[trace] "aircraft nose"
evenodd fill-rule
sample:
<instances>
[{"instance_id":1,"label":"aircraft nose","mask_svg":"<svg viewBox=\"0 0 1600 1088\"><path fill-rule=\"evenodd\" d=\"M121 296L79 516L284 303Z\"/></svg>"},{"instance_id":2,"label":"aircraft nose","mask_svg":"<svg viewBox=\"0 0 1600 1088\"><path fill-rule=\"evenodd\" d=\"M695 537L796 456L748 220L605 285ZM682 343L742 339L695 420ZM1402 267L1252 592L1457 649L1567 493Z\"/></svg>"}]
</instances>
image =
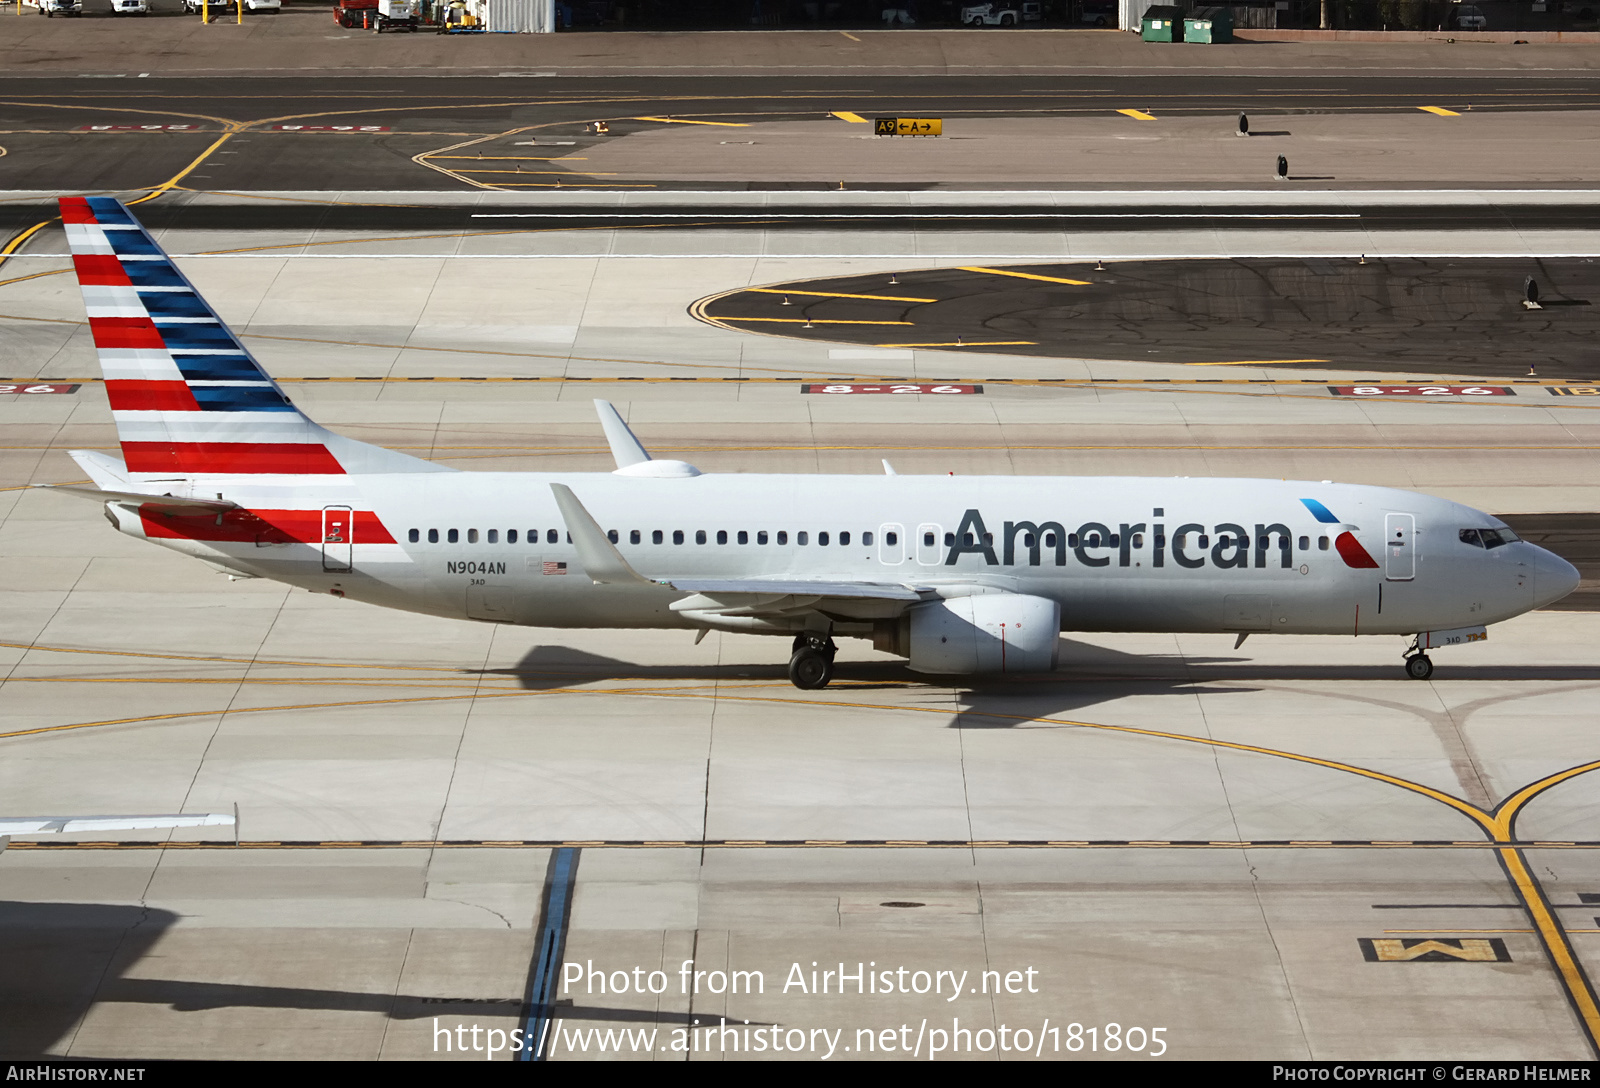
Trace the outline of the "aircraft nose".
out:
<instances>
[{"instance_id":1,"label":"aircraft nose","mask_svg":"<svg viewBox=\"0 0 1600 1088\"><path fill-rule=\"evenodd\" d=\"M1531 562L1535 575L1533 588L1535 608L1546 606L1562 599L1576 589L1580 581L1579 572L1573 565L1551 552L1538 546L1530 545L1534 553Z\"/></svg>"}]
</instances>

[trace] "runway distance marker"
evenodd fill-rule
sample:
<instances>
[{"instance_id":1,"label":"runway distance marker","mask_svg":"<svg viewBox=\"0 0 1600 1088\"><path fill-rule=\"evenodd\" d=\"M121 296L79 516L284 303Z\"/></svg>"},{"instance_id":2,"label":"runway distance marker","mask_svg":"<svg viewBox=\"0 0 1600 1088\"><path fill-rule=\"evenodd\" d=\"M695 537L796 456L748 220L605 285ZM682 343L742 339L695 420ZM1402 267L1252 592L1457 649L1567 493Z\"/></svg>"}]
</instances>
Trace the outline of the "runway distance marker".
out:
<instances>
[{"instance_id":1,"label":"runway distance marker","mask_svg":"<svg viewBox=\"0 0 1600 1088\"><path fill-rule=\"evenodd\" d=\"M983 394L983 385L969 384L944 384L928 383L878 384L840 383L836 384L803 384L800 391L804 394L828 394L832 395L853 394Z\"/></svg>"},{"instance_id":2,"label":"runway distance marker","mask_svg":"<svg viewBox=\"0 0 1600 1088\"><path fill-rule=\"evenodd\" d=\"M1365 385L1355 386L1329 386L1328 390L1336 395L1363 397L1386 396L1515 396L1511 388L1500 386L1455 386L1441 385L1395 386Z\"/></svg>"},{"instance_id":3,"label":"runway distance marker","mask_svg":"<svg viewBox=\"0 0 1600 1088\"><path fill-rule=\"evenodd\" d=\"M86 132L145 132L160 131L183 132L198 132L203 130L202 126L194 124L92 124L79 126L75 131Z\"/></svg>"},{"instance_id":4,"label":"runway distance marker","mask_svg":"<svg viewBox=\"0 0 1600 1088\"><path fill-rule=\"evenodd\" d=\"M393 131L391 127L378 125L315 125L277 124L268 126L266 131L289 132L326 132L385 133Z\"/></svg>"},{"instance_id":5,"label":"runway distance marker","mask_svg":"<svg viewBox=\"0 0 1600 1088\"><path fill-rule=\"evenodd\" d=\"M68 394L75 393L79 388L79 384L66 384L50 383L34 384L12 383L0 383L0 395L9 394Z\"/></svg>"}]
</instances>

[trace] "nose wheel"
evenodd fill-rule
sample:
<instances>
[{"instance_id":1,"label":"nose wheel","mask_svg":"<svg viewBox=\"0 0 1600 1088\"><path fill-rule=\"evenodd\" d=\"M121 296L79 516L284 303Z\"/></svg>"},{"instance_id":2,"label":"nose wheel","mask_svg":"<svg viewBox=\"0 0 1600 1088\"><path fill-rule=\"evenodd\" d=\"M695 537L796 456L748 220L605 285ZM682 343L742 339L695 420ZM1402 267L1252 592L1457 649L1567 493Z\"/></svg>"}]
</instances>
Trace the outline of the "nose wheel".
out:
<instances>
[{"instance_id":1,"label":"nose wheel","mask_svg":"<svg viewBox=\"0 0 1600 1088\"><path fill-rule=\"evenodd\" d=\"M832 679L834 658L837 648L830 636L800 635L795 638L793 652L788 668L789 677L794 686L803 690L819 690L826 687Z\"/></svg>"},{"instance_id":2,"label":"nose wheel","mask_svg":"<svg viewBox=\"0 0 1600 1088\"><path fill-rule=\"evenodd\" d=\"M1417 680L1427 680L1431 677L1433 670L1433 665L1430 659L1424 654L1419 652L1405 658L1405 669L1408 677Z\"/></svg>"}]
</instances>

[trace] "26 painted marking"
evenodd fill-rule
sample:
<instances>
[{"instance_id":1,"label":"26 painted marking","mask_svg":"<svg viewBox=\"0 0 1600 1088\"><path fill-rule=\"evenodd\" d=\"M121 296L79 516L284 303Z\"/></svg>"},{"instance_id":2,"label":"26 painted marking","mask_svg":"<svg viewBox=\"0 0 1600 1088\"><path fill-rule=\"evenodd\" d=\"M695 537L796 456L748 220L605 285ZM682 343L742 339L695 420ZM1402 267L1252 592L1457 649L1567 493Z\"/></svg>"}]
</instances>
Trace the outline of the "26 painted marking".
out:
<instances>
[{"instance_id":1,"label":"26 painted marking","mask_svg":"<svg viewBox=\"0 0 1600 1088\"><path fill-rule=\"evenodd\" d=\"M393 131L389 126L371 125L314 125L278 124L267 126L267 131L294 132L332 132L385 133Z\"/></svg>"},{"instance_id":2,"label":"26 painted marking","mask_svg":"<svg viewBox=\"0 0 1600 1088\"><path fill-rule=\"evenodd\" d=\"M78 127L76 131L89 132L148 132L161 131L184 132L198 132L202 130L202 126L194 124L91 124Z\"/></svg>"},{"instance_id":3,"label":"26 painted marking","mask_svg":"<svg viewBox=\"0 0 1600 1088\"><path fill-rule=\"evenodd\" d=\"M860 394L983 394L982 385L965 384L903 383L881 384L840 383L836 384L803 384L800 391L805 394L835 394L839 395Z\"/></svg>"},{"instance_id":4,"label":"26 painted marking","mask_svg":"<svg viewBox=\"0 0 1600 1088\"><path fill-rule=\"evenodd\" d=\"M1514 391L1508 387L1496 386L1466 386L1442 385L1398 386L1357 385L1353 386L1327 386L1334 395L1364 397L1393 396L1515 396Z\"/></svg>"},{"instance_id":5,"label":"26 painted marking","mask_svg":"<svg viewBox=\"0 0 1600 1088\"><path fill-rule=\"evenodd\" d=\"M9 394L68 394L75 393L79 388L78 384L43 383L39 384L0 383L0 395Z\"/></svg>"}]
</instances>

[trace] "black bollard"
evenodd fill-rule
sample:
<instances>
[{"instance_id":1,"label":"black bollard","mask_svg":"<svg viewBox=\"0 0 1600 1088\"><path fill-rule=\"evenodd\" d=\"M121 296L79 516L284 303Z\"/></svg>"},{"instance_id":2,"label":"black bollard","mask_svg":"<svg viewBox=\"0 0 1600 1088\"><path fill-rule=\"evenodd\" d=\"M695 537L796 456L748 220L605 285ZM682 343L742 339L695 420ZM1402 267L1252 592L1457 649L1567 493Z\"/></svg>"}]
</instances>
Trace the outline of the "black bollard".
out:
<instances>
[{"instance_id":1,"label":"black bollard","mask_svg":"<svg viewBox=\"0 0 1600 1088\"><path fill-rule=\"evenodd\" d=\"M1523 287L1525 300L1530 303L1538 303L1539 297L1539 289L1536 280L1530 275L1525 278Z\"/></svg>"},{"instance_id":2,"label":"black bollard","mask_svg":"<svg viewBox=\"0 0 1600 1088\"><path fill-rule=\"evenodd\" d=\"M1249 124L1248 119L1245 113L1241 112L1238 119L1238 126L1236 136L1247 137L1249 134Z\"/></svg>"},{"instance_id":3,"label":"black bollard","mask_svg":"<svg viewBox=\"0 0 1600 1088\"><path fill-rule=\"evenodd\" d=\"M1288 165L1286 156L1281 155L1277 157L1276 175L1279 180L1286 180L1288 176Z\"/></svg>"}]
</instances>

